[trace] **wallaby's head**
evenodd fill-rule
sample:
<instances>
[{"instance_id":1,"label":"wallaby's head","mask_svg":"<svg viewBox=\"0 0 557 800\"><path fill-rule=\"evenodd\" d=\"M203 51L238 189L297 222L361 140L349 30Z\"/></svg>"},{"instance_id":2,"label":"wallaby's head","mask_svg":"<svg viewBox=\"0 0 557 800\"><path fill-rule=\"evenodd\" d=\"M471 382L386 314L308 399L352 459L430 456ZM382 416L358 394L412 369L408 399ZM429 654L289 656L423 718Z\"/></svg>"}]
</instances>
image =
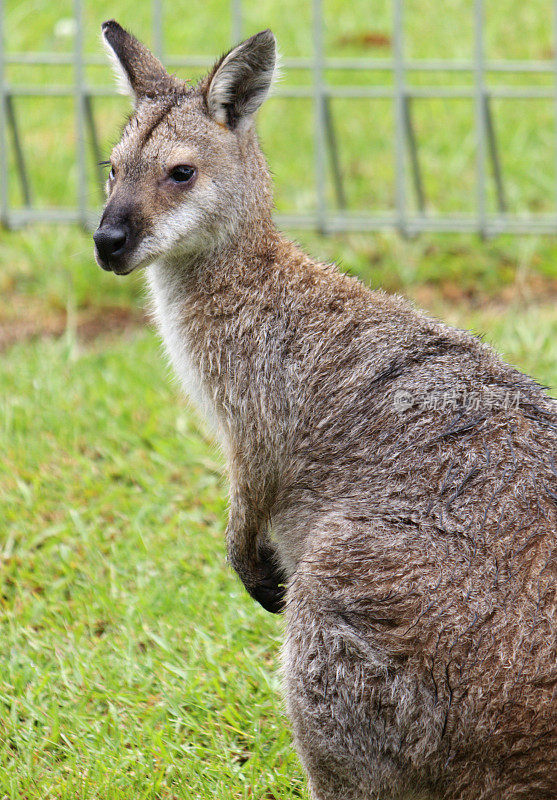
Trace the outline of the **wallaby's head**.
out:
<instances>
[{"instance_id":1,"label":"wallaby's head","mask_svg":"<svg viewBox=\"0 0 557 800\"><path fill-rule=\"evenodd\" d=\"M225 244L238 236L243 225L270 214L271 203L266 165L258 145L254 127L254 116L269 91L275 67L276 43L270 30L263 31L237 46L219 60L211 71L196 87L169 74L147 48L113 20L102 25L103 36L123 82L135 102L134 111L111 155L111 169L107 184L108 200L94 238L97 261L105 269L124 275L161 257L198 253Z\"/></svg>"}]
</instances>

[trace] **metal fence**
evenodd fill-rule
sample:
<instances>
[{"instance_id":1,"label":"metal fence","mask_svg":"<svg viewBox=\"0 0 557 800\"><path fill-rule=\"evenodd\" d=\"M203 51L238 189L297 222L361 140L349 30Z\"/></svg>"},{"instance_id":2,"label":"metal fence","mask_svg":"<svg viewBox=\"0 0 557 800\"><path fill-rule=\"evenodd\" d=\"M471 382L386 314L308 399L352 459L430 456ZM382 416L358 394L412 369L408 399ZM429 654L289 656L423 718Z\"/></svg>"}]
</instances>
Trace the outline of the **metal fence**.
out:
<instances>
[{"instance_id":1,"label":"metal fence","mask_svg":"<svg viewBox=\"0 0 557 800\"><path fill-rule=\"evenodd\" d=\"M557 177L557 2L553 4L554 57L543 61L523 60L486 60L484 41L484 1L470 2L470 13L474 15L474 55L472 61L409 59L405 56L404 29L404 0L393 0L392 58L328 58L324 46L324 17L322 0L312 0L312 25L313 53L308 58L285 58L283 69L305 70L311 79L306 86L279 86L274 93L283 97L312 99L314 114L314 178L317 201L315 210L307 213L284 213L276 216L284 227L316 229L325 233L396 228L404 235L413 235L423 231L476 232L488 236L504 233L557 233L557 178L555 189L555 212L548 213L510 214L507 205L505 183L494 122L493 99L550 99L555 107L555 173ZM104 62L103 55L87 56L83 42L84 0L73 0L75 32L73 54L48 52L8 53L4 45L5 9L0 0L0 224L9 228L35 222L75 222L87 227L95 226L99 209L90 207L87 162L90 147L97 162L102 159L92 98L117 94L113 86L97 87L86 83L86 67ZM421 98L466 98L474 102L476 161L476 201L474 213L433 214L427 207L413 114L413 101ZM345 183L338 152L338 137L331 112L331 101L335 98L389 99L393 102L394 124L393 156L395 179L395 206L382 213L367 214L346 209ZM74 97L78 192L70 208L37 208L34 204L28 166L14 99L18 97ZM5 79L7 65L73 65L72 85L12 85ZM152 37L155 51L169 68L209 66L211 58L167 56L163 39L163 0L152 1ZM332 85L326 81L328 69L392 74L390 85ZM493 74L551 75L551 85L489 85ZM462 85L414 85L411 80L413 73L459 74L467 78ZM242 0L230 0L232 40L239 41L243 34ZM25 205L19 208L10 207L8 180L18 180ZM496 211L489 210L487 200L491 180L495 191ZM335 204L327 201L329 179L334 191ZM9 176L9 146L16 172ZM96 179L102 185L103 177L98 173Z\"/></svg>"}]
</instances>

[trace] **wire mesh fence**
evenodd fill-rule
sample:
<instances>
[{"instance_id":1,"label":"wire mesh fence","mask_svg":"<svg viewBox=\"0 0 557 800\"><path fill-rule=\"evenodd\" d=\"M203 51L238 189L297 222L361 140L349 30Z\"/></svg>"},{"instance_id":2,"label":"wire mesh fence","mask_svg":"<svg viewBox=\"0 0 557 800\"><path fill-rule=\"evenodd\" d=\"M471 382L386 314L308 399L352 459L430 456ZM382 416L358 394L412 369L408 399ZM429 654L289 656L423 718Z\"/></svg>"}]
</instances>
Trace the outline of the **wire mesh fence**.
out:
<instances>
[{"instance_id":1,"label":"wire mesh fence","mask_svg":"<svg viewBox=\"0 0 557 800\"><path fill-rule=\"evenodd\" d=\"M406 236L426 231L475 232L488 236L500 233L557 233L557 2L548 3L544 24L551 29L552 45L541 58L490 58L486 52L485 21L487 2L475 0L464 5L471 30L470 58L418 58L408 55L405 38L408 29L405 0L390 0L387 58L331 55L326 33L335 27L325 0L312 0L308 9L310 54L285 57L282 64L286 77L275 89L274 97L288 101L302 100L311 105L311 150L304 151L303 184L313 171L312 201L304 202L305 194L290 206L286 196L279 204L277 219L282 226L332 232L397 229ZM104 53L87 50L84 39L86 0L73 0L70 12L71 49L15 51L11 47L10 15L4 1L0 5L0 222L7 228L35 222L74 222L90 228L96 224L105 179L98 164L105 156L96 100L117 95L106 74L102 85L89 79L90 68L104 65ZM440 207L432 198L426 167L427 144L417 122L419 103L431 101L465 102L470 126L473 176L467 176L466 203L452 203L449 210ZM49 99L64 105L72 134L72 162L75 179L53 206L37 194L30 162L38 147L27 139L19 103ZM501 101L516 107L524 101L545 103L539 127L551 143L544 152L539 168L542 199L521 208L509 200L509 177L501 133ZM392 123L380 153L370 144L374 134L369 128L369 146L363 129L357 157L375 168L387 153L392 162L392 189L383 208L367 198L364 179L357 204L353 202L351 156L346 131L364 123L352 110L358 102L387 103ZM211 65L214 56L178 55L168 51L164 26L176 5L154 0L149 5L152 47L170 70L199 70ZM246 2L231 0L220 4L229 17L230 43L254 32L245 25ZM37 67L65 69L70 80L32 83L26 71ZM533 145L527 139L513 156L527 165ZM281 175L281 157L270 154L274 173ZM444 167L441 152L436 167L442 183ZM343 103L344 115L335 110L337 103ZM447 173L446 182L460 179ZM451 15L451 4L445 4L445 13Z\"/></svg>"}]
</instances>

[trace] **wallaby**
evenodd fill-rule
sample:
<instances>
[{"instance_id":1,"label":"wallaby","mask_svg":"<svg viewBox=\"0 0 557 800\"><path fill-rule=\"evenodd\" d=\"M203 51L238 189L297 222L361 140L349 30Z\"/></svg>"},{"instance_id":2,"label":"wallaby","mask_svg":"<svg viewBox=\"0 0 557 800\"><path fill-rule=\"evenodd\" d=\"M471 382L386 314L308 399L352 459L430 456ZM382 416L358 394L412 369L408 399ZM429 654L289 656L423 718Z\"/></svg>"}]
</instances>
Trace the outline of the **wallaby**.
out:
<instances>
[{"instance_id":1,"label":"wallaby","mask_svg":"<svg viewBox=\"0 0 557 800\"><path fill-rule=\"evenodd\" d=\"M331 266L313 261L279 233L273 223L269 173L254 130L254 115L269 91L275 65L276 39L267 29L225 54L197 86L172 77L148 50L114 21L103 24L103 35L135 100L135 110L112 154L107 203L95 238L97 263L121 276L146 266L156 321L178 377L209 419L227 457L231 486L227 539L229 559L250 594L271 612L285 609L284 687L296 743L315 800L535 800L557 797L556 745L555 534L557 526L557 404L531 379L507 365L482 341L419 313L405 300L373 291Z\"/></svg>"}]
</instances>

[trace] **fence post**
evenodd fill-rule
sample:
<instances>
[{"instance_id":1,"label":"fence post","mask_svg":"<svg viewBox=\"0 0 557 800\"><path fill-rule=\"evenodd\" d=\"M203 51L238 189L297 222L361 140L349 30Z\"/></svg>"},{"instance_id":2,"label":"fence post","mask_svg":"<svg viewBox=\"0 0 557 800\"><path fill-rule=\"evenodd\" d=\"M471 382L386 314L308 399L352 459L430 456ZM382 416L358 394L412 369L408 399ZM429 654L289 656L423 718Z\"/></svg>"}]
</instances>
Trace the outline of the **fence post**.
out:
<instances>
[{"instance_id":1,"label":"fence post","mask_svg":"<svg viewBox=\"0 0 557 800\"><path fill-rule=\"evenodd\" d=\"M489 153L493 168L493 176L497 197L498 209L500 213L504 213L507 208L502 170L498 150L495 127L491 110L490 98L487 92L484 96L484 112L487 129L487 141Z\"/></svg>"},{"instance_id":2,"label":"fence post","mask_svg":"<svg viewBox=\"0 0 557 800\"><path fill-rule=\"evenodd\" d=\"M25 161L14 105L13 99L9 93L5 95L4 102L7 122L12 131L15 160L24 203L27 208L31 208L31 193L27 173Z\"/></svg>"},{"instance_id":3,"label":"fence post","mask_svg":"<svg viewBox=\"0 0 557 800\"><path fill-rule=\"evenodd\" d=\"M242 0L231 0L231 37L233 46L241 41L243 33Z\"/></svg>"},{"instance_id":4,"label":"fence post","mask_svg":"<svg viewBox=\"0 0 557 800\"><path fill-rule=\"evenodd\" d=\"M400 233L404 236L408 235L406 212L406 181L405 160L406 142L405 109L405 95L406 91L405 82L404 55L404 13L403 0L394 0L393 7L393 42L394 56L395 100L394 116L395 124L395 198L398 226Z\"/></svg>"},{"instance_id":5,"label":"fence post","mask_svg":"<svg viewBox=\"0 0 557 800\"><path fill-rule=\"evenodd\" d=\"M475 87L476 129L477 158L476 162L478 217L478 229L482 237L487 236L486 209L486 149L485 145L487 129L485 98L484 45L483 33L484 15L484 5L483 0L475 0L474 13L475 18L474 31L475 65Z\"/></svg>"},{"instance_id":6,"label":"fence post","mask_svg":"<svg viewBox=\"0 0 557 800\"><path fill-rule=\"evenodd\" d=\"M0 0L0 224L8 228L8 165L7 142L7 126L6 122L7 114L6 101L7 101L5 77L4 27L4 16L5 8L3 0Z\"/></svg>"},{"instance_id":7,"label":"fence post","mask_svg":"<svg viewBox=\"0 0 557 800\"><path fill-rule=\"evenodd\" d=\"M412 99L405 94L404 99L404 133L408 146L414 190L418 209L421 214L425 214L425 196L418 154L418 149L416 137L413 124L411 111Z\"/></svg>"},{"instance_id":8,"label":"fence post","mask_svg":"<svg viewBox=\"0 0 557 800\"><path fill-rule=\"evenodd\" d=\"M314 163L316 196L317 222L318 231L324 234L327 230L326 168L325 150L326 152L325 131L326 126L324 94L325 93L323 70L324 62L323 39L323 12L321 0L313 0L313 43L314 47L313 60L313 74L315 149Z\"/></svg>"},{"instance_id":9,"label":"fence post","mask_svg":"<svg viewBox=\"0 0 557 800\"><path fill-rule=\"evenodd\" d=\"M164 56L164 44L163 21L163 17L162 0L153 0L152 7L153 44L153 49L156 56L162 61Z\"/></svg>"},{"instance_id":10,"label":"fence post","mask_svg":"<svg viewBox=\"0 0 557 800\"><path fill-rule=\"evenodd\" d=\"M555 201L557 206L557 2L554 2L553 35L554 72L555 111L554 129L555 143L555 174L554 178L555 182ZM556 214L555 223L556 233L557 231L557 216Z\"/></svg>"},{"instance_id":11,"label":"fence post","mask_svg":"<svg viewBox=\"0 0 557 800\"><path fill-rule=\"evenodd\" d=\"M87 176L85 130L86 118L84 86L83 37L83 27L84 21L82 0L74 0L75 37L74 48L74 96L76 120L77 156L77 194L79 219L83 227L87 227Z\"/></svg>"}]
</instances>

